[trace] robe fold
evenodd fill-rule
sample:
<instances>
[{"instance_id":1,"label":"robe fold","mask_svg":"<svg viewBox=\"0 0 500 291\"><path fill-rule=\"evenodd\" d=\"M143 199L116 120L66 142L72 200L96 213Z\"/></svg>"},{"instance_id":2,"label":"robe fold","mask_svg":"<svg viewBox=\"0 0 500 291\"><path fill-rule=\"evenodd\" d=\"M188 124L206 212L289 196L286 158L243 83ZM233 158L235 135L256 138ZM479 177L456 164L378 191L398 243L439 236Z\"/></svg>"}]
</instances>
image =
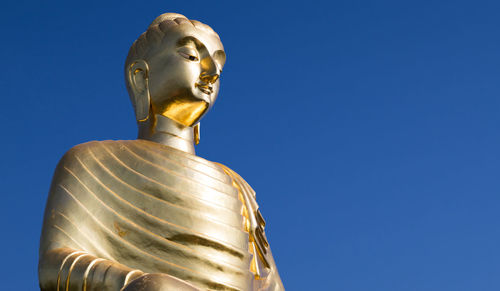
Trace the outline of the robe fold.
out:
<instances>
[{"instance_id":1,"label":"robe fold","mask_svg":"<svg viewBox=\"0 0 500 291\"><path fill-rule=\"evenodd\" d=\"M190 283L203 290L283 290L264 232L265 223L255 200L255 193L241 177L227 167L157 143L143 140L125 141L95 141L79 145L71 149L61 160L55 172L46 209L40 249L41 255L54 249L65 248L79 251L147 273L164 273ZM61 265L57 281L58 286L65 280L67 286L80 287L87 279L77 282L76 275L71 284L69 275L61 279L61 274L71 274L73 264L67 273ZM83 276L95 267L86 265L86 272L82 271Z\"/></svg>"}]
</instances>

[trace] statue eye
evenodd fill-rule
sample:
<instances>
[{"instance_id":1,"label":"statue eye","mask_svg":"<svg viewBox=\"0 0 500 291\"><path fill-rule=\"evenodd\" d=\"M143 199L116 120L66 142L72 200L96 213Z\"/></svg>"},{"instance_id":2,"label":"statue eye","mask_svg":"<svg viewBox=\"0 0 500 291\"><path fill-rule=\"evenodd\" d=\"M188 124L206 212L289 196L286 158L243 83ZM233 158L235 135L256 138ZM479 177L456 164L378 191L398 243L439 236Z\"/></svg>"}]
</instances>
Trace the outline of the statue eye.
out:
<instances>
[{"instance_id":1,"label":"statue eye","mask_svg":"<svg viewBox=\"0 0 500 291\"><path fill-rule=\"evenodd\" d=\"M179 54L183 57L191 61L197 61L199 60L197 51L194 49L190 47L181 47L178 51Z\"/></svg>"}]
</instances>

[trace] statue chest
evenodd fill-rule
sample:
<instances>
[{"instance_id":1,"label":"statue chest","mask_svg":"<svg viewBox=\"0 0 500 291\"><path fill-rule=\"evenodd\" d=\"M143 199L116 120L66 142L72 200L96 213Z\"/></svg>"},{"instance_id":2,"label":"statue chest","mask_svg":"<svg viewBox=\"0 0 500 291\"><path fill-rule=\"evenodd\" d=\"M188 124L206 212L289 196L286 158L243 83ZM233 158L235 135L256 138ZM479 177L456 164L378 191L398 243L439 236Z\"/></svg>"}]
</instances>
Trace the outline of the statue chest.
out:
<instances>
[{"instance_id":1,"label":"statue chest","mask_svg":"<svg viewBox=\"0 0 500 291\"><path fill-rule=\"evenodd\" d=\"M137 141L90 142L82 147L73 158L61 162L59 178L55 179L51 195L54 201L55 224L59 227L61 234L70 233L71 239L59 235L61 244L84 250L99 257L106 258L149 273L166 273L195 283L199 286L220 286L206 289L235 290L252 290L255 278L266 276L268 267L266 251L268 246L263 230L264 224L251 189L237 174L222 166L172 150L154 147L147 142Z\"/></svg>"},{"instance_id":2,"label":"statue chest","mask_svg":"<svg viewBox=\"0 0 500 291\"><path fill-rule=\"evenodd\" d=\"M94 243L94 248L120 263L151 273L160 272L173 275L182 279L191 278L205 282L216 280L217 284L232 286L240 286L246 291L253 278L250 268L252 256L249 251L249 235L244 228L243 203L239 197L239 191L232 183L232 179L218 166L207 161L189 157L175 151L153 147L149 144L138 141L128 142L100 142L89 149L87 153L78 157L77 162L71 165L73 192L80 194L82 202L91 206L92 215L99 221L88 221L94 234L100 241Z\"/></svg>"}]
</instances>

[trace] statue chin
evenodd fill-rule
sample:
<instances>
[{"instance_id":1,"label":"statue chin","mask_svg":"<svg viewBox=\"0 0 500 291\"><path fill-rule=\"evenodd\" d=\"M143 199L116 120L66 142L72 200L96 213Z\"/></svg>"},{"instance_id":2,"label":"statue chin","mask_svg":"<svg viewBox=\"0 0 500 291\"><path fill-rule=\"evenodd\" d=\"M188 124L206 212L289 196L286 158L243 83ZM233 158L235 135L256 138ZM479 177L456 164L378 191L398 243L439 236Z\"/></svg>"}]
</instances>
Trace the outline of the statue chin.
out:
<instances>
[{"instance_id":1,"label":"statue chin","mask_svg":"<svg viewBox=\"0 0 500 291\"><path fill-rule=\"evenodd\" d=\"M153 102L152 108L153 114L161 115L170 119L184 126L192 126L199 121L208 110L210 105L206 100L194 99L189 99L177 98L160 107L161 106L156 106Z\"/></svg>"},{"instance_id":2,"label":"statue chin","mask_svg":"<svg viewBox=\"0 0 500 291\"><path fill-rule=\"evenodd\" d=\"M161 115L173 120L185 126L191 126L198 122L204 114L208 111L209 107L209 103L204 100L189 101L178 99L168 104L164 109L159 112L153 106L153 112L157 112Z\"/></svg>"}]
</instances>

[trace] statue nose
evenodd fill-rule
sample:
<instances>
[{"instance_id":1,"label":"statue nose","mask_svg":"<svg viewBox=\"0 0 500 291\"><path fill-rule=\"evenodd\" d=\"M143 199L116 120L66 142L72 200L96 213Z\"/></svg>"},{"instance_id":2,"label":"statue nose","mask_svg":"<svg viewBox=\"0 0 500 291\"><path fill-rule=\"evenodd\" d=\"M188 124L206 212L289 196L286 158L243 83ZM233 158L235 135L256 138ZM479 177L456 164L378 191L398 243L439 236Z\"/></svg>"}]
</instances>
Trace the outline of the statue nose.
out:
<instances>
[{"instance_id":1,"label":"statue nose","mask_svg":"<svg viewBox=\"0 0 500 291\"><path fill-rule=\"evenodd\" d=\"M209 74L205 72L202 72L200 76L200 79L204 82L210 84L212 84L216 82L219 77L219 75L215 73L216 74Z\"/></svg>"},{"instance_id":2,"label":"statue nose","mask_svg":"<svg viewBox=\"0 0 500 291\"><path fill-rule=\"evenodd\" d=\"M200 78L203 82L211 84L215 83L219 77L217 66L214 61L211 57L206 57L201 60L201 63L202 71L200 75Z\"/></svg>"}]
</instances>

